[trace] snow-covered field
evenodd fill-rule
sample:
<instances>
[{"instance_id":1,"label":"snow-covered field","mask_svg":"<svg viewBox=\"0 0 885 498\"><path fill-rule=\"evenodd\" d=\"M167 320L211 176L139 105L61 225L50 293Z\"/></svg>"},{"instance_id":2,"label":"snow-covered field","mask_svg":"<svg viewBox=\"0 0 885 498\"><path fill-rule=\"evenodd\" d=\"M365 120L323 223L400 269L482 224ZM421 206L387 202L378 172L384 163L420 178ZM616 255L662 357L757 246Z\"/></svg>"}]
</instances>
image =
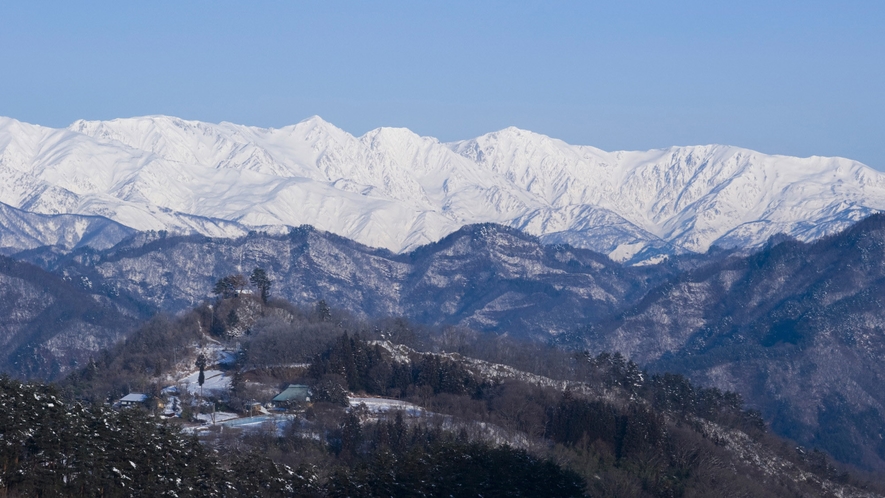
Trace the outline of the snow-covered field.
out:
<instances>
[{"instance_id":1,"label":"snow-covered field","mask_svg":"<svg viewBox=\"0 0 885 498\"><path fill-rule=\"evenodd\" d=\"M370 413L375 414L385 414L394 410L400 410L410 416L421 416L425 414L425 410L420 406L401 400L373 397L349 397L348 402L351 407L357 407L362 404L366 406Z\"/></svg>"},{"instance_id":2,"label":"snow-covered field","mask_svg":"<svg viewBox=\"0 0 885 498\"><path fill-rule=\"evenodd\" d=\"M201 421L205 423L213 423L217 424L223 422L232 420L239 419L239 415L235 413L227 412L222 412L218 412L200 413L195 416L196 419Z\"/></svg>"},{"instance_id":3,"label":"snow-covered field","mask_svg":"<svg viewBox=\"0 0 885 498\"><path fill-rule=\"evenodd\" d=\"M205 379L202 388L203 395L215 395L226 392L230 389L231 382L231 378L223 372L219 370L204 370ZM195 372L187 376L178 380L178 383L187 390L190 394L195 395L200 394L200 386L198 383L199 372Z\"/></svg>"}]
</instances>

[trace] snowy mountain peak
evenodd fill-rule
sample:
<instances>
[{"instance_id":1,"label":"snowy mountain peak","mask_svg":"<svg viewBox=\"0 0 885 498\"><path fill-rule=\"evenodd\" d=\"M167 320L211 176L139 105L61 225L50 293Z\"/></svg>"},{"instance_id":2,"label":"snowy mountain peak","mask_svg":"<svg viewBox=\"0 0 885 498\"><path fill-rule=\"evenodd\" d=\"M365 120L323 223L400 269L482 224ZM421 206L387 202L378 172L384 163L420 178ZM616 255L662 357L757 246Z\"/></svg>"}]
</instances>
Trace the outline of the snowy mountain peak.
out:
<instances>
[{"instance_id":1,"label":"snowy mountain peak","mask_svg":"<svg viewBox=\"0 0 885 498\"><path fill-rule=\"evenodd\" d=\"M205 233L214 236L239 235L253 228L310 225L374 246L402 251L437 240L467 224L493 222L518 228L549 242L563 242L600 251L616 259L636 261L678 251L703 251L712 245L755 247L780 232L806 241L833 232L867 214L885 209L885 176L857 162L841 158L772 156L721 144L648 150L606 152L590 146L575 146L538 133L511 127L468 140L446 144L403 128L381 127L357 138L317 116L279 129L186 120L170 116L146 116L106 121L77 121L61 131L0 117L0 202L28 213L102 216L130 228Z\"/></svg>"},{"instance_id":2,"label":"snowy mountain peak","mask_svg":"<svg viewBox=\"0 0 885 498\"><path fill-rule=\"evenodd\" d=\"M394 143L407 144L426 141L434 143L439 143L439 141L431 137L423 137L406 128L398 127L379 127L368 132L359 139L367 143L380 142L388 144Z\"/></svg>"}]
</instances>

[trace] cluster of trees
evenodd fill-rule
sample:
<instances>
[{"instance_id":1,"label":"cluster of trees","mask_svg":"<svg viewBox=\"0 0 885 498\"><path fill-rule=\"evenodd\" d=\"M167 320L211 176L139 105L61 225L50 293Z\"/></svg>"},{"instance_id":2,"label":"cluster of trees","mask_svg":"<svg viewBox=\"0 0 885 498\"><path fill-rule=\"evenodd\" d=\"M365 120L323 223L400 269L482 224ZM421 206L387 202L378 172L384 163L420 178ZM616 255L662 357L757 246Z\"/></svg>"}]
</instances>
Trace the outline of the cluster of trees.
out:
<instances>
[{"instance_id":1,"label":"cluster of trees","mask_svg":"<svg viewBox=\"0 0 885 498\"><path fill-rule=\"evenodd\" d=\"M338 468L329 478L328 489L333 496L367 497L384 496L448 496L573 497L584 496L586 484L577 473L563 468L552 461L506 445L495 447L432 427L419 425L411 428L404 424L400 413L395 420L366 425L357 431L349 430L341 452L353 461L350 466Z\"/></svg>"},{"instance_id":2,"label":"cluster of trees","mask_svg":"<svg viewBox=\"0 0 885 498\"><path fill-rule=\"evenodd\" d=\"M350 391L396 397L407 397L419 393L464 395L480 400L499 387L467 367L465 363L450 355L427 353L416 353L406 361L395 361L390 352L380 345L345 332L325 351L313 358L307 375L316 381L339 379L342 387ZM597 386L607 390L617 389L630 398L639 400L656 410L684 420L699 417L715 422L738 427L747 432L765 433L765 424L757 411L744 409L740 394L712 388L698 388L681 375L672 374L650 375L618 353L613 354L603 353L595 357L583 353L571 354L563 353L564 357L557 364L572 362L576 364L569 379Z\"/></svg>"},{"instance_id":3,"label":"cluster of trees","mask_svg":"<svg viewBox=\"0 0 885 498\"><path fill-rule=\"evenodd\" d=\"M194 346L205 339L201 331L210 329L213 311L204 305L189 313L176 318L158 314L115 346L91 358L85 366L73 372L60 382L60 386L71 398L98 403L116 400L124 395L134 391L157 395L163 386L156 384L156 377L171 370Z\"/></svg>"},{"instance_id":4,"label":"cluster of trees","mask_svg":"<svg viewBox=\"0 0 885 498\"><path fill-rule=\"evenodd\" d=\"M213 293L224 299L238 297L249 284L255 287L263 303L267 304L270 297L270 290L273 283L263 268L255 268L250 275L248 280L241 274L234 274L226 276L218 280L213 287Z\"/></svg>"},{"instance_id":5,"label":"cluster of trees","mask_svg":"<svg viewBox=\"0 0 885 498\"><path fill-rule=\"evenodd\" d=\"M594 357L583 354L572 354L574 376L608 394L605 399L528 383L515 379L491 383L450 355L418 353L396 359L383 347L345 333L326 351L316 357L307 372L321 399L332 402L344 401L333 396L346 390L404 398L453 419L464 430L488 423L508 434L524 434L535 448L554 448L550 454L540 449L537 458L555 458L586 480L591 496L702 496L734 490L754 496L780 496L812 492L814 486L797 486L786 481L775 482L708 439L699 428L698 419L706 419L731 430L738 429L761 443L776 446L777 440L767 433L758 412L743 409L739 395L712 389L697 388L681 375L650 375L619 355L602 354ZM844 482L849 479L827 463L810 464L794 453L781 451L778 455L828 479ZM358 432L345 416L335 447L344 455L360 447ZM378 456L380 468L363 461L365 470L393 472L391 463ZM483 440L483 430L475 430L472 437ZM510 348L505 355L522 356ZM390 441L392 436L382 434L379 440Z\"/></svg>"},{"instance_id":6,"label":"cluster of trees","mask_svg":"<svg viewBox=\"0 0 885 498\"><path fill-rule=\"evenodd\" d=\"M479 393L483 382L460 363L436 354L424 354L415 362L393 362L390 353L379 345L372 345L357 336L351 336L345 331L329 349L313 359L307 374L312 378L318 380L336 376L342 379L347 390L388 396L401 397L417 388L427 387L433 394L445 393L458 395Z\"/></svg>"},{"instance_id":7,"label":"cluster of trees","mask_svg":"<svg viewBox=\"0 0 885 498\"><path fill-rule=\"evenodd\" d=\"M241 347L240 362L229 367L263 370L267 367L306 362L327 348L341 334L342 328L314 309L303 309L281 300L272 300L266 305L253 295L243 295L234 299L222 299L213 303L204 303L187 312L176 317L160 314L153 317L115 346L93 356L59 383L73 398L97 402L114 400L132 391L158 394L163 385L157 384L157 378L169 371L186 356L195 357L194 348L210 340L231 342L232 348L238 342ZM246 308L258 311L258 319L246 336L231 338L228 333L235 324L239 313ZM276 381L281 383L292 380L281 373ZM336 316L346 316L337 311Z\"/></svg>"}]
</instances>

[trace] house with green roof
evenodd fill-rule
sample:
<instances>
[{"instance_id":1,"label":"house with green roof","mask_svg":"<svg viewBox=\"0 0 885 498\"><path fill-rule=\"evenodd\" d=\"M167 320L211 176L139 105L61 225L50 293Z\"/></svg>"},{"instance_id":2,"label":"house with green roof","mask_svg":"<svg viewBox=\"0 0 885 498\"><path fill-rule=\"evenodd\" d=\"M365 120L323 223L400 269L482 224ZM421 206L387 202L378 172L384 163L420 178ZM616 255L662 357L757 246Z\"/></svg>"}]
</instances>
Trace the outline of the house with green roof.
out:
<instances>
[{"instance_id":1,"label":"house with green roof","mask_svg":"<svg viewBox=\"0 0 885 498\"><path fill-rule=\"evenodd\" d=\"M286 389L272 399L273 404L280 408L288 408L302 403L306 403L310 401L310 394L309 387L305 385L295 384L290 384Z\"/></svg>"}]
</instances>

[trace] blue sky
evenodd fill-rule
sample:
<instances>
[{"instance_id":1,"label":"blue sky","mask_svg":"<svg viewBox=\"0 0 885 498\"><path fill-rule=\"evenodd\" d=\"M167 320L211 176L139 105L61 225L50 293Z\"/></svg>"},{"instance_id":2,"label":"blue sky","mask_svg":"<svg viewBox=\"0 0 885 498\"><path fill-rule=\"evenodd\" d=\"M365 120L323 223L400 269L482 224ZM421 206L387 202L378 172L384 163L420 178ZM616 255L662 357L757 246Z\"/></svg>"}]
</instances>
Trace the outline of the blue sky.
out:
<instances>
[{"instance_id":1,"label":"blue sky","mask_svg":"<svg viewBox=\"0 0 885 498\"><path fill-rule=\"evenodd\" d=\"M227 121L260 126L285 126L316 114L357 136L377 126L401 126L448 141L469 138L512 125L602 149L645 149L675 145L725 143L786 155L840 155L885 171L885 1L701 1L587 2L338 2L205 2L3 2L0 12L0 115L58 128L78 119L105 119L151 114L167 114L212 122Z\"/></svg>"}]
</instances>

